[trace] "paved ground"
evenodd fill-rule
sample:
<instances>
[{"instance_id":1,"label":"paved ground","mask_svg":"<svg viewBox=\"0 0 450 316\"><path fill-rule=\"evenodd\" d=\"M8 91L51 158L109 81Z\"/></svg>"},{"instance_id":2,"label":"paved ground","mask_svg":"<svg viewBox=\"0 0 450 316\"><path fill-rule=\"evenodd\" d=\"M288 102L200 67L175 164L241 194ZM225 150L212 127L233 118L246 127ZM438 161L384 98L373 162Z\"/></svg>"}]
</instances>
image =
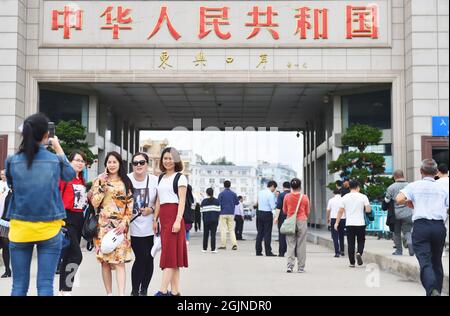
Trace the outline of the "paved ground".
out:
<instances>
[{"instance_id":1,"label":"paved ground","mask_svg":"<svg viewBox=\"0 0 450 316\"><path fill-rule=\"evenodd\" d=\"M295 273L289 274L285 273L286 259L277 257L256 257L254 250L254 239L255 235L254 222L247 222L245 230L247 234L243 237L249 239L240 242L238 251L222 251L217 254L201 253L201 233L193 233L189 247L189 260L190 268L182 271L181 276L181 293L185 295L206 296L222 296L235 295L239 296L262 295L266 296L289 295L359 295L363 296L384 295L405 295L410 296L425 295L422 287L416 282L407 281L396 275L381 271L373 270L374 266L369 264L355 269L348 268L348 258L333 258L330 250L319 245L307 244L307 258L306 273L302 274ZM84 260L80 269L79 278L72 295L105 295L101 274L100 266L96 261L93 253L83 252ZM161 270L156 266L149 292L153 293L157 291L161 280ZM11 279L0 279L0 296L10 295ZM35 285L36 281L36 264L33 260L32 271L32 279L30 285L30 295L36 295ZM131 262L127 267L127 294L131 289L130 278ZM277 243L273 240L273 249L277 250ZM59 285L56 278L55 289ZM159 263L159 256L154 261Z\"/></svg>"}]
</instances>

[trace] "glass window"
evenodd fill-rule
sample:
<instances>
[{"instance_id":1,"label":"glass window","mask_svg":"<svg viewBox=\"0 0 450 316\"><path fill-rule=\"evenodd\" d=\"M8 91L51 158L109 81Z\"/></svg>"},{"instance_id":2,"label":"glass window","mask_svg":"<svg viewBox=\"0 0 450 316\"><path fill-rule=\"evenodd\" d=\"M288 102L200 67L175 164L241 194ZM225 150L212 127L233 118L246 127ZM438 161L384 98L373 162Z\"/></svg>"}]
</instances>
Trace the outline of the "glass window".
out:
<instances>
[{"instance_id":1,"label":"glass window","mask_svg":"<svg viewBox=\"0 0 450 316\"><path fill-rule=\"evenodd\" d=\"M88 96L53 91L49 90L41 89L39 97L39 111L46 114L50 120L55 122L56 124L61 121L77 120L87 127L88 108L89 98Z\"/></svg>"},{"instance_id":2,"label":"glass window","mask_svg":"<svg viewBox=\"0 0 450 316\"><path fill-rule=\"evenodd\" d=\"M342 97L343 113L343 127L346 128L351 125L356 124L365 124L382 129L391 129L391 89L374 92L358 94Z\"/></svg>"}]
</instances>

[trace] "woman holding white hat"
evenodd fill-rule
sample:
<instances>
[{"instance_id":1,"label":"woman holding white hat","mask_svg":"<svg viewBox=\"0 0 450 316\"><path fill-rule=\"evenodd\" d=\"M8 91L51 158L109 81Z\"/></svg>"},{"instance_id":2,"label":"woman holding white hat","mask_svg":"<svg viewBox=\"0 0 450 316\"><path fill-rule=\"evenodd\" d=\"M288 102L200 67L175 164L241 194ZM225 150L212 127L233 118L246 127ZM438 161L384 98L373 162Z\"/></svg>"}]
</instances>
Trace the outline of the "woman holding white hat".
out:
<instances>
[{"instance_id":1,"label":"woman holding white hat","mask_svg":"<svg viewBox=\"0 0 450 316\"><path fill-rule=\"evenodd\" d=\"M95 180L92 189L92 204L96 209L100 209L99 218L99 229L98 236L95 241L97 259L102 265L102 274L105 287L108 296L112 295L112 274L111 270L117 270L117 283L120 296L124 296L126 279L125 264L131 261L131 245L129 233L129 226L132 214L133 206L133 186L125 171L125 168L121 156L116 152L111 152L106 155L105 163L106 171Z\"/></svg>"}]
</instances>

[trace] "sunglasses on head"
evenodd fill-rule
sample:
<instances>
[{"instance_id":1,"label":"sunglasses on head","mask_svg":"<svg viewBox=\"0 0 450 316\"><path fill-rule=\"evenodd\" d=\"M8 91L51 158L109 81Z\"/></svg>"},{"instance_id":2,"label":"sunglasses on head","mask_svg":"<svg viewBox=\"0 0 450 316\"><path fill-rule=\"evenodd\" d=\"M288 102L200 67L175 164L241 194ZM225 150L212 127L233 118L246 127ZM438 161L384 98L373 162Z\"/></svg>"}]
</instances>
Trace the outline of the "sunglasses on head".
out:
<instances>
[{"instance_id":1,"label":"sunglasses on head","mask_svg":"<svg viewBox=\"0 0 450 316\"><path fill-rule=\"evenodd\" d=\"M144 166L146 164L146 160L141 160L139 161L134 161L132 162L133 166L139 166L137 165Z\"/></svg>"}]
</instances>

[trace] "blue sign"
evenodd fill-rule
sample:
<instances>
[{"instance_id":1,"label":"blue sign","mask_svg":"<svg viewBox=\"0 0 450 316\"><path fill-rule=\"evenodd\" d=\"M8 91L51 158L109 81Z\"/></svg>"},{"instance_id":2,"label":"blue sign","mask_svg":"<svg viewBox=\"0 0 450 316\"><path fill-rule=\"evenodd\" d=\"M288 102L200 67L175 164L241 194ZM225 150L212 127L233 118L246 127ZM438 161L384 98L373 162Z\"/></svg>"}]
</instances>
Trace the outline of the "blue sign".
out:
<instances>
[{"instance_id":1,"label":"blue sign","mask_svg":"<svg viewBox=\"0 0 450 316\"><path fill-rule=\"evenodd\" d=\"M434 116L436 117L432 117L432 136L448 137L449 135L449 117L447 116Z\"/></svg>"}]
</instances>

